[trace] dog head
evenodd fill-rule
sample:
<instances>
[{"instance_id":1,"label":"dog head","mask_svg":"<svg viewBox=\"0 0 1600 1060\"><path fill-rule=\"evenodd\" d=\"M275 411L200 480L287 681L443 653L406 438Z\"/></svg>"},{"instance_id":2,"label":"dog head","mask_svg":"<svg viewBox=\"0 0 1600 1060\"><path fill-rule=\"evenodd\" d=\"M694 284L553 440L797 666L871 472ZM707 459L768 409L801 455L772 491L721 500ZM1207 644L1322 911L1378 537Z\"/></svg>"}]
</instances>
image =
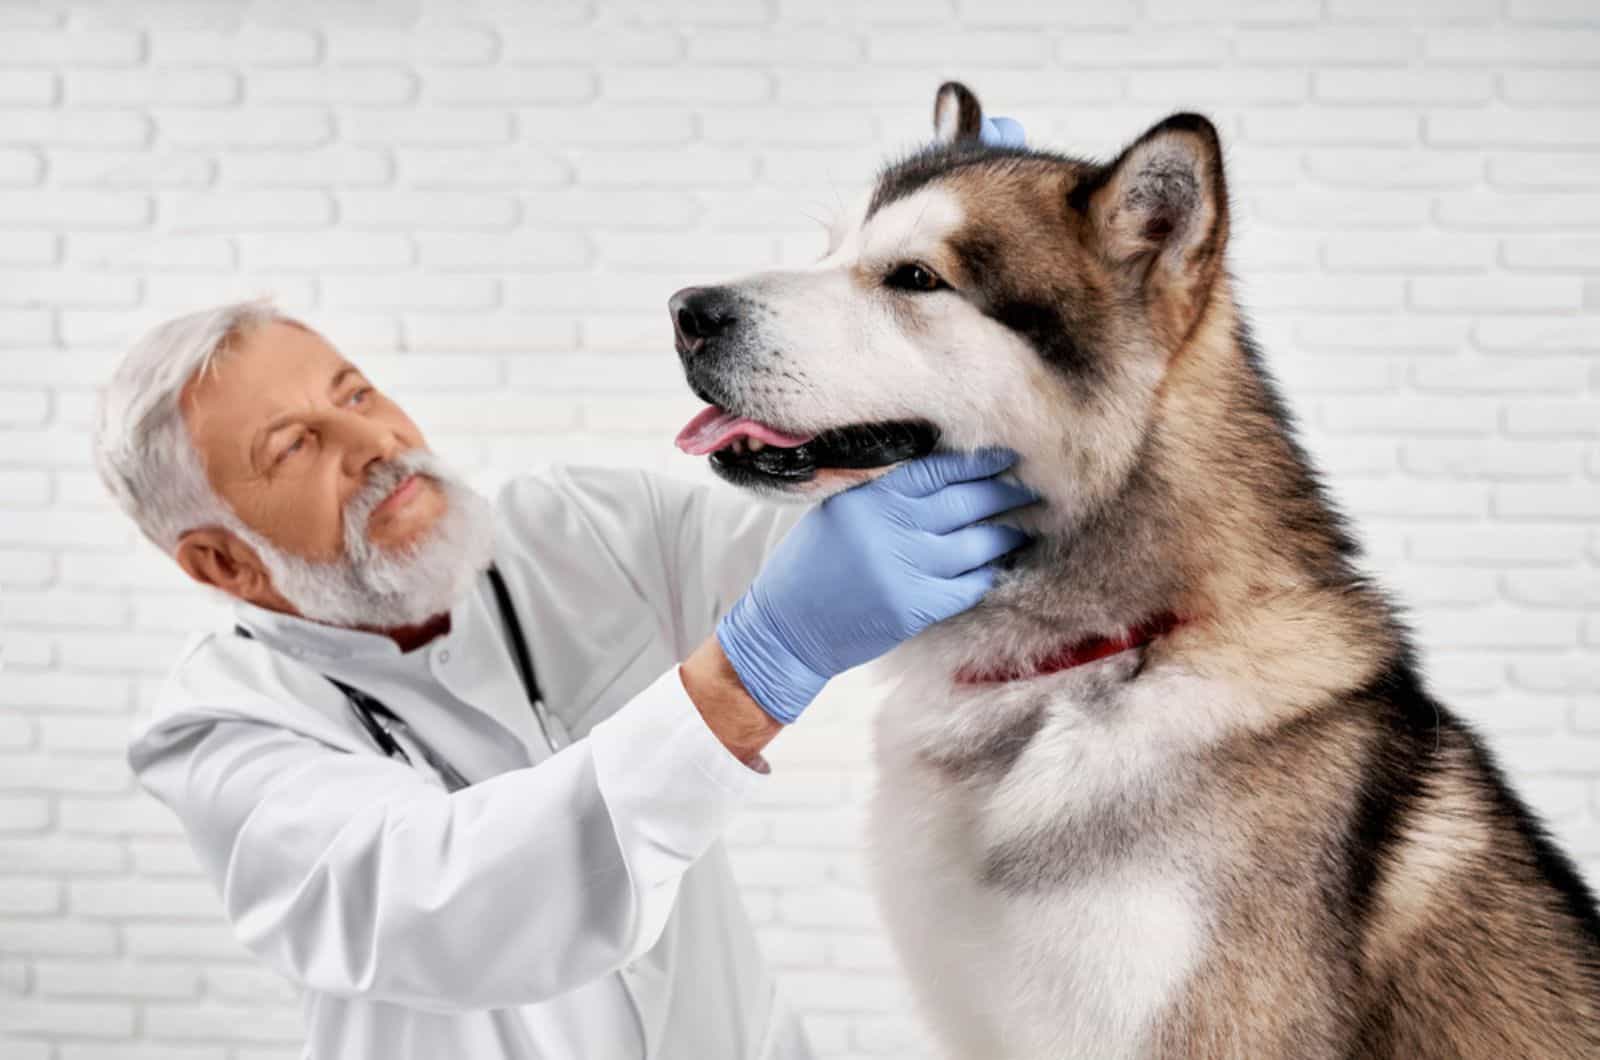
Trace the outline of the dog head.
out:
<instances>
[{"instance_id":1,"label":"dog head","mask_svg":"<svg viewBox=\"0 0 1600 1060\"><path fill-rule=\"evenodd\" d=\"M681 290L669 302L678 350L690 388L711 405L678 436L681 449L709 456L716 472L733 483L770 494L813 499L847 488L932 449L1006 445L1022 454L1015 473L1052 500L1080 513L1114 495L1134 464L1167 366L1201 319L1221 270L1228 228L1221 153L1213 125L1199 115L1178 114L1152 127L1107 164L979 141L982 107L963 85L942 85L933 108L936 143L884 169L867 201L832 231L825 255L810 267L754 274L725 284Z\"/></svg>"}]
</instances>

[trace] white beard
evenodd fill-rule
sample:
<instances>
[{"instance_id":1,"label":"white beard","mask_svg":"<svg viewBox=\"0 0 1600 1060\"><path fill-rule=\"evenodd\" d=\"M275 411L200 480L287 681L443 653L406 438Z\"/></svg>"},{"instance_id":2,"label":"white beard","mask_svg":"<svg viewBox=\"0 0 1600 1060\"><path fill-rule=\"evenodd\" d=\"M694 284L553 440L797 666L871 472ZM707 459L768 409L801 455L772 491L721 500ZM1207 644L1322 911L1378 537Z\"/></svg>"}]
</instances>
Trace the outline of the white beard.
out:
<instances>
[{"instance_id":1,"label":"white beard","mask_svg":"<svg viewBox=\"0 0 1600 1060\"><path fill-rule=\"evenodd\" d=\"M343 556L332 562L317 562L286 552L233 517L231 528L254 547L269 572L274 587L304 618L333 625L387 628L415 625L450 609L491 561L493 540L492 506L455 471L431 452L417 447L379 466L346 505L343 514ZM409 546L394 552L375 546L366 534L371 512L408 476L415 473L434 480L444 493L446 507L432 528Z\"/></svg>"}]
</instances>

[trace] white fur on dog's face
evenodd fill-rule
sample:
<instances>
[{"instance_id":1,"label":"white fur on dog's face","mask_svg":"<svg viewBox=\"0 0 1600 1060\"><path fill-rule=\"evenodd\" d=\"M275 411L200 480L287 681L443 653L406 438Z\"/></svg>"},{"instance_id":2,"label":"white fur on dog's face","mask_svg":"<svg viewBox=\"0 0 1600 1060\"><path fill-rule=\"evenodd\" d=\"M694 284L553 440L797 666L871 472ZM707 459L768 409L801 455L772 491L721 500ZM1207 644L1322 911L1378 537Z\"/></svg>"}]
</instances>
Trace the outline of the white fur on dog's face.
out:
<instances>
[{"instance_id":1,"label":"white fur on dog's face","mask_svg":"<svg viewBox=\"0 0 1600 1060\"><path fill-rule=\"evenodd\" d=\"M709 375L740 413L787 431L810 432L857 424L914 419L929 420L940 430L940 448L961 449L1004 444L1019 449L1060 432L1051 409L1060 409L1060 384L1024 338L987 316L954 289L914 292L885 286L885 279L898 267L916 262L952 283L948 238L962 227L965 212L955 193L936 185L893 202L835 235L835 245L817 263L798 269L757 273L723 286L735 294L748 322ZM807 482L763 487L793 497L817 499L887 472L887 468L823 470Z\"/></svg>"}]
</instances>

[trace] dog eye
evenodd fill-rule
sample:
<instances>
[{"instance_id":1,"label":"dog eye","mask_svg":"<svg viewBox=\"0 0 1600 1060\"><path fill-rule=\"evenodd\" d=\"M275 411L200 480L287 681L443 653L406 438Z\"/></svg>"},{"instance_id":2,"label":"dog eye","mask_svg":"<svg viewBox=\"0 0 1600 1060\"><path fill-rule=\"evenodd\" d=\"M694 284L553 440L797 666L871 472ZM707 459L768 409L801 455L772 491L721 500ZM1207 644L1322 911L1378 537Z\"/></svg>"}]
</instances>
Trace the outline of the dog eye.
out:
<instances>
[{"instance_id":1,"label":"dog eye","mask_svg":"<svg viewBox=\"0 0 1600 1060\"><path fill-rule=\"evenodd\" d=\"M886 286L907 291L920 292L934 291L946 285L937 275L923 265L916 263L908 263L897 267L885 279Z\"/></svg>"}]
</instances>

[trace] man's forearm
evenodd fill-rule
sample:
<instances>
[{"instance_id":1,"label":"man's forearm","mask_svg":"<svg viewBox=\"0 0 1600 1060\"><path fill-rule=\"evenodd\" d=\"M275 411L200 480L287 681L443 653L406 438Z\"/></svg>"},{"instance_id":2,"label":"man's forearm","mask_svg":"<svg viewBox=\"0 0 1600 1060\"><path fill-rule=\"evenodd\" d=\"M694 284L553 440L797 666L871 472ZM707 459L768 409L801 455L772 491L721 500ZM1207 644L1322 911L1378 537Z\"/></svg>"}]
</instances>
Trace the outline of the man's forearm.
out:
<instances>
[{"instance_id":1,"label":"man's forearm","mask_svg":"<svg viewBox=\"0 0 1600 1060\"><path fill-rule=\"evenodd\" d=\"M716 638L712 634L679 667L685 689L714 735L739 759L760 772L768 772L768 767L760 752L783 727L751 698Z\"/></svg>"}]
</instances>

